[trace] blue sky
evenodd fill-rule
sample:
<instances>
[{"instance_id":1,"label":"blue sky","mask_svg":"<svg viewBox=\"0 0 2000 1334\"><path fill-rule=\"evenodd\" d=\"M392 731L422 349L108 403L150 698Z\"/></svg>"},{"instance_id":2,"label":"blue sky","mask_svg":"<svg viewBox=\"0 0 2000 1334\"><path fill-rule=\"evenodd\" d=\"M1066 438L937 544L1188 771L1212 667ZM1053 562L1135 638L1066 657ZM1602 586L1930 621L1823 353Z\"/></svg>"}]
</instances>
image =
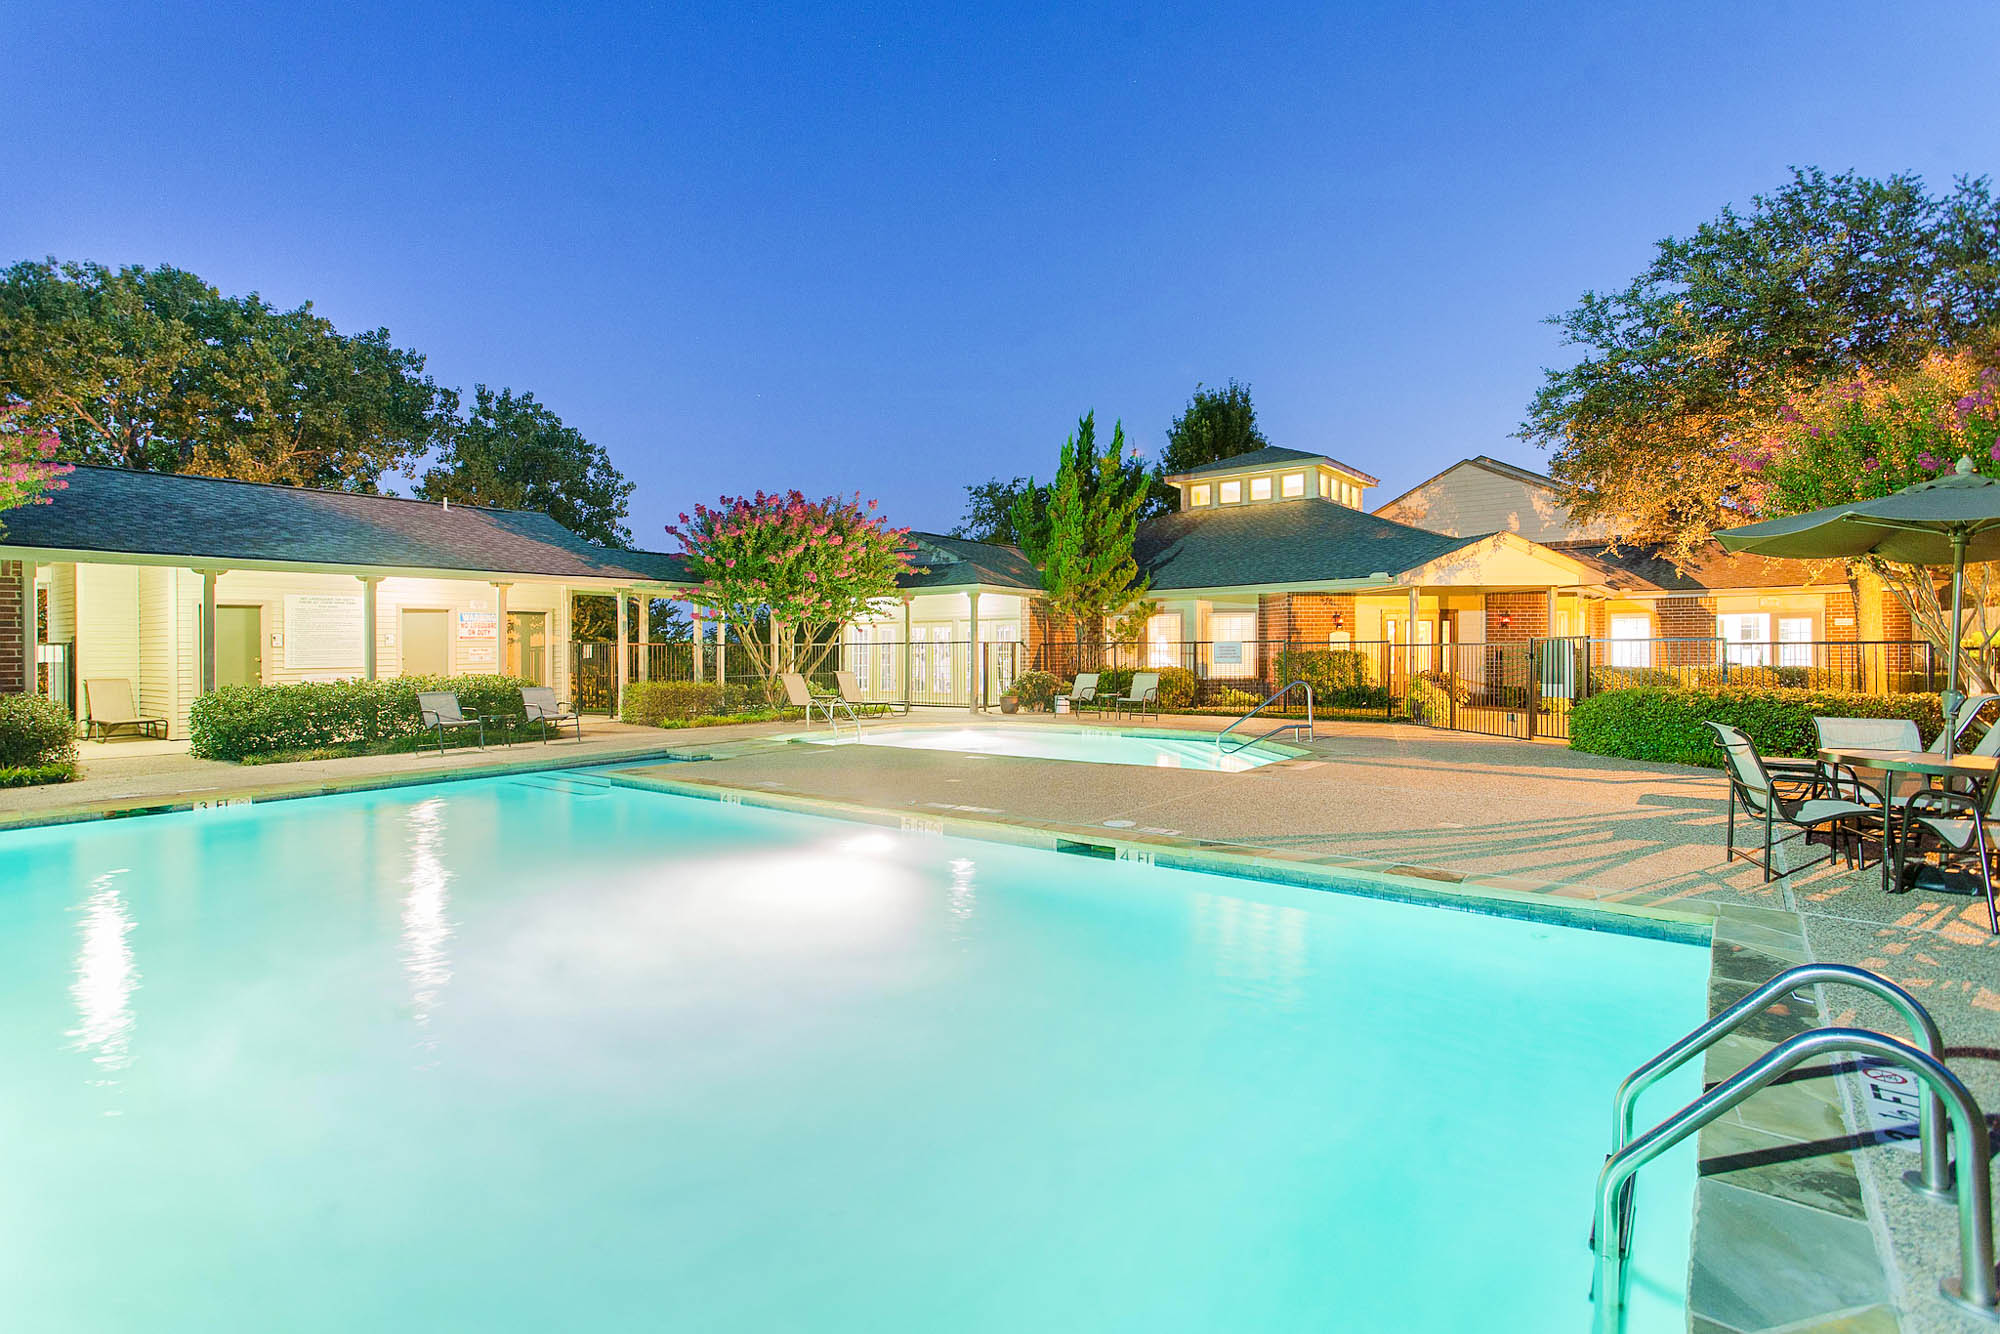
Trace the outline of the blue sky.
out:
<instances>
[{"instance_id":1,"label":"blue sky","mask_svg":"<svg viewBox=\"0 0 2000 1334\"><path fill-rule=\"evenodd\" d=\"M635 482L634 534L644 546L690 501L775 486L878 496L896 522L943 529L958 518L965 482L1050 469L1061 440L1087 407L1153 452L1196 382L1248 381L1273 442L1337 455L1382 477L1381 501L1457 458L1483 452L1538 467L1537 452L1510 437L1544 367L1566 356L1541 318L1635 274L1655 240L1782 182L1790 164L1949 176L1995 172L2000 6L1739 1L1725 4L1384 5L989 9L598 5L582 18L557 8L346 4L272 9L71 4L17 8L8 26L17 61L0 144L8 184L0 256L180 264L227 290L316 305L344 329L385 325L447 384L527 388L593 438Z\"/></svg>"}]
</instances>

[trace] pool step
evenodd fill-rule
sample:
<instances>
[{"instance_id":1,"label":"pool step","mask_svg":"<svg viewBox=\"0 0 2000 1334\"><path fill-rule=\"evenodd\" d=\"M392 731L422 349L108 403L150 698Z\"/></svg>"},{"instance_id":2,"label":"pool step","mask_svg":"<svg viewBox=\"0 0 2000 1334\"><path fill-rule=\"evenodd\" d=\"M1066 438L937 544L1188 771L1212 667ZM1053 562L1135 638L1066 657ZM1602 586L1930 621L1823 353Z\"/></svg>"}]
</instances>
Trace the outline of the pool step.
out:
<instances>
[{"instance_id":1,"label":"pool step","mask_svg":"<svg viewBox=\"0 0 2000 1334\"><path fill-rule=\"evenodd\" d=\"M609 781L595 775L579 774L545 773L512 779L515 785L585 797L602 797L614 786Z\"/></svg>"}]
</instances>

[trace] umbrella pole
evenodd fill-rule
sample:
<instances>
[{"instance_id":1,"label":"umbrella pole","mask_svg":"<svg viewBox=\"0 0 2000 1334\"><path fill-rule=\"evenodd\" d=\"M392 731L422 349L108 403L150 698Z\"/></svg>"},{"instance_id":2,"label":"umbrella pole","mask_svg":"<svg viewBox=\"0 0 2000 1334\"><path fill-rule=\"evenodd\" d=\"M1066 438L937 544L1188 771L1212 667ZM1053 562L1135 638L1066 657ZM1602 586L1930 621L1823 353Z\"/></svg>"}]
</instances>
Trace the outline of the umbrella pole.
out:
<instances>
[{"instance_id":1,"label":"umbrella pole","mask_svg":"<svg viewBox=\"0 0 2000 1334\"><path fill-rule=\"evenodd\" d=\"M1955 753L1958 711L1962 702L1958 689L1959 661L1963 638L1962 617L1963 569L1966 555L1967 537L1961 529L1951 533L1953 551L1952 608L1948 654L1947 690L1942 699L1945 733L1944 757L1950 759Z\"/></svg>"}]
</instances>

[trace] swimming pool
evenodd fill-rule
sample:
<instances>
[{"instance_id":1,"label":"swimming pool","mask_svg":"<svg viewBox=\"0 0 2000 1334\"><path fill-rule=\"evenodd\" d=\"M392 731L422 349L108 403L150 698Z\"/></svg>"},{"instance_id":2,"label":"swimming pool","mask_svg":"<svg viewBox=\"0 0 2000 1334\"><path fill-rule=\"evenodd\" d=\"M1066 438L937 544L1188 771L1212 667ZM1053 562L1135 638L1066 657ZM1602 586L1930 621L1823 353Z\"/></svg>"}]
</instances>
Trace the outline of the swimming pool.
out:
<instances>
[{"instance_id":1,"label":"swimming pool","mask_svg":"<svg viewBox=\"0 0 2000 1334\"><path fill-rule=\"evenodd\" d=\"M824 745L865 745L1153 767L1242 772L1285 759L1302 752L1268 743L1239 744L1239 737L1231 737L1227 754L1211 733L1171 732L1123 732L1102 728L1025 724L995 727L871 727L838 735L823 734L805 739Z\"/></svg>"},{"instance_id":2,"label":"swimming pool","mask_svg":"<svg viewBox=\"0 0 2000 1334\"><path fill-rule=\"evenodd\" d=\"M1588 1214L1612 1086L1705 1013L1706 951L1684 945L780 814L549 774L0 834L0 1012L9 1051L4 1261L11 1328L66 1331L683 1329L693 1331L1465 1331L1523 1334L1588 1328ZM1680 1329L1694 1165L1687 1154L1649 1168L1639 1220L1634 1331ZM1695 1092L1693 1068L1662 1104Z\"/></svg>"}]
</instances>

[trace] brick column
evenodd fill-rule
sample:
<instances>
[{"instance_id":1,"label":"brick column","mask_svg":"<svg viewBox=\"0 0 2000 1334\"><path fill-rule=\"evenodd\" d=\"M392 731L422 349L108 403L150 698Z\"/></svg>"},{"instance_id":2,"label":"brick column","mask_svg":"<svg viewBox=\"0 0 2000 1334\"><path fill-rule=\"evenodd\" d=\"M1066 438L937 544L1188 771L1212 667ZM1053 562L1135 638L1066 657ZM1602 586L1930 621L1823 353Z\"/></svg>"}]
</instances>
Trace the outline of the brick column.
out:
<instances>
[{"instance_id":1,"label":"brick column","mask_svg":"<svg viewBox=\"0 0 2000 1334\"><path fill-rule=\"evenodd\" d=\"M32 567L17 561L0 561L0 693L13 694L31 693L34 680L33 658L35 641L33 590L30 583Z\"/></svg>"}]
</instances>

